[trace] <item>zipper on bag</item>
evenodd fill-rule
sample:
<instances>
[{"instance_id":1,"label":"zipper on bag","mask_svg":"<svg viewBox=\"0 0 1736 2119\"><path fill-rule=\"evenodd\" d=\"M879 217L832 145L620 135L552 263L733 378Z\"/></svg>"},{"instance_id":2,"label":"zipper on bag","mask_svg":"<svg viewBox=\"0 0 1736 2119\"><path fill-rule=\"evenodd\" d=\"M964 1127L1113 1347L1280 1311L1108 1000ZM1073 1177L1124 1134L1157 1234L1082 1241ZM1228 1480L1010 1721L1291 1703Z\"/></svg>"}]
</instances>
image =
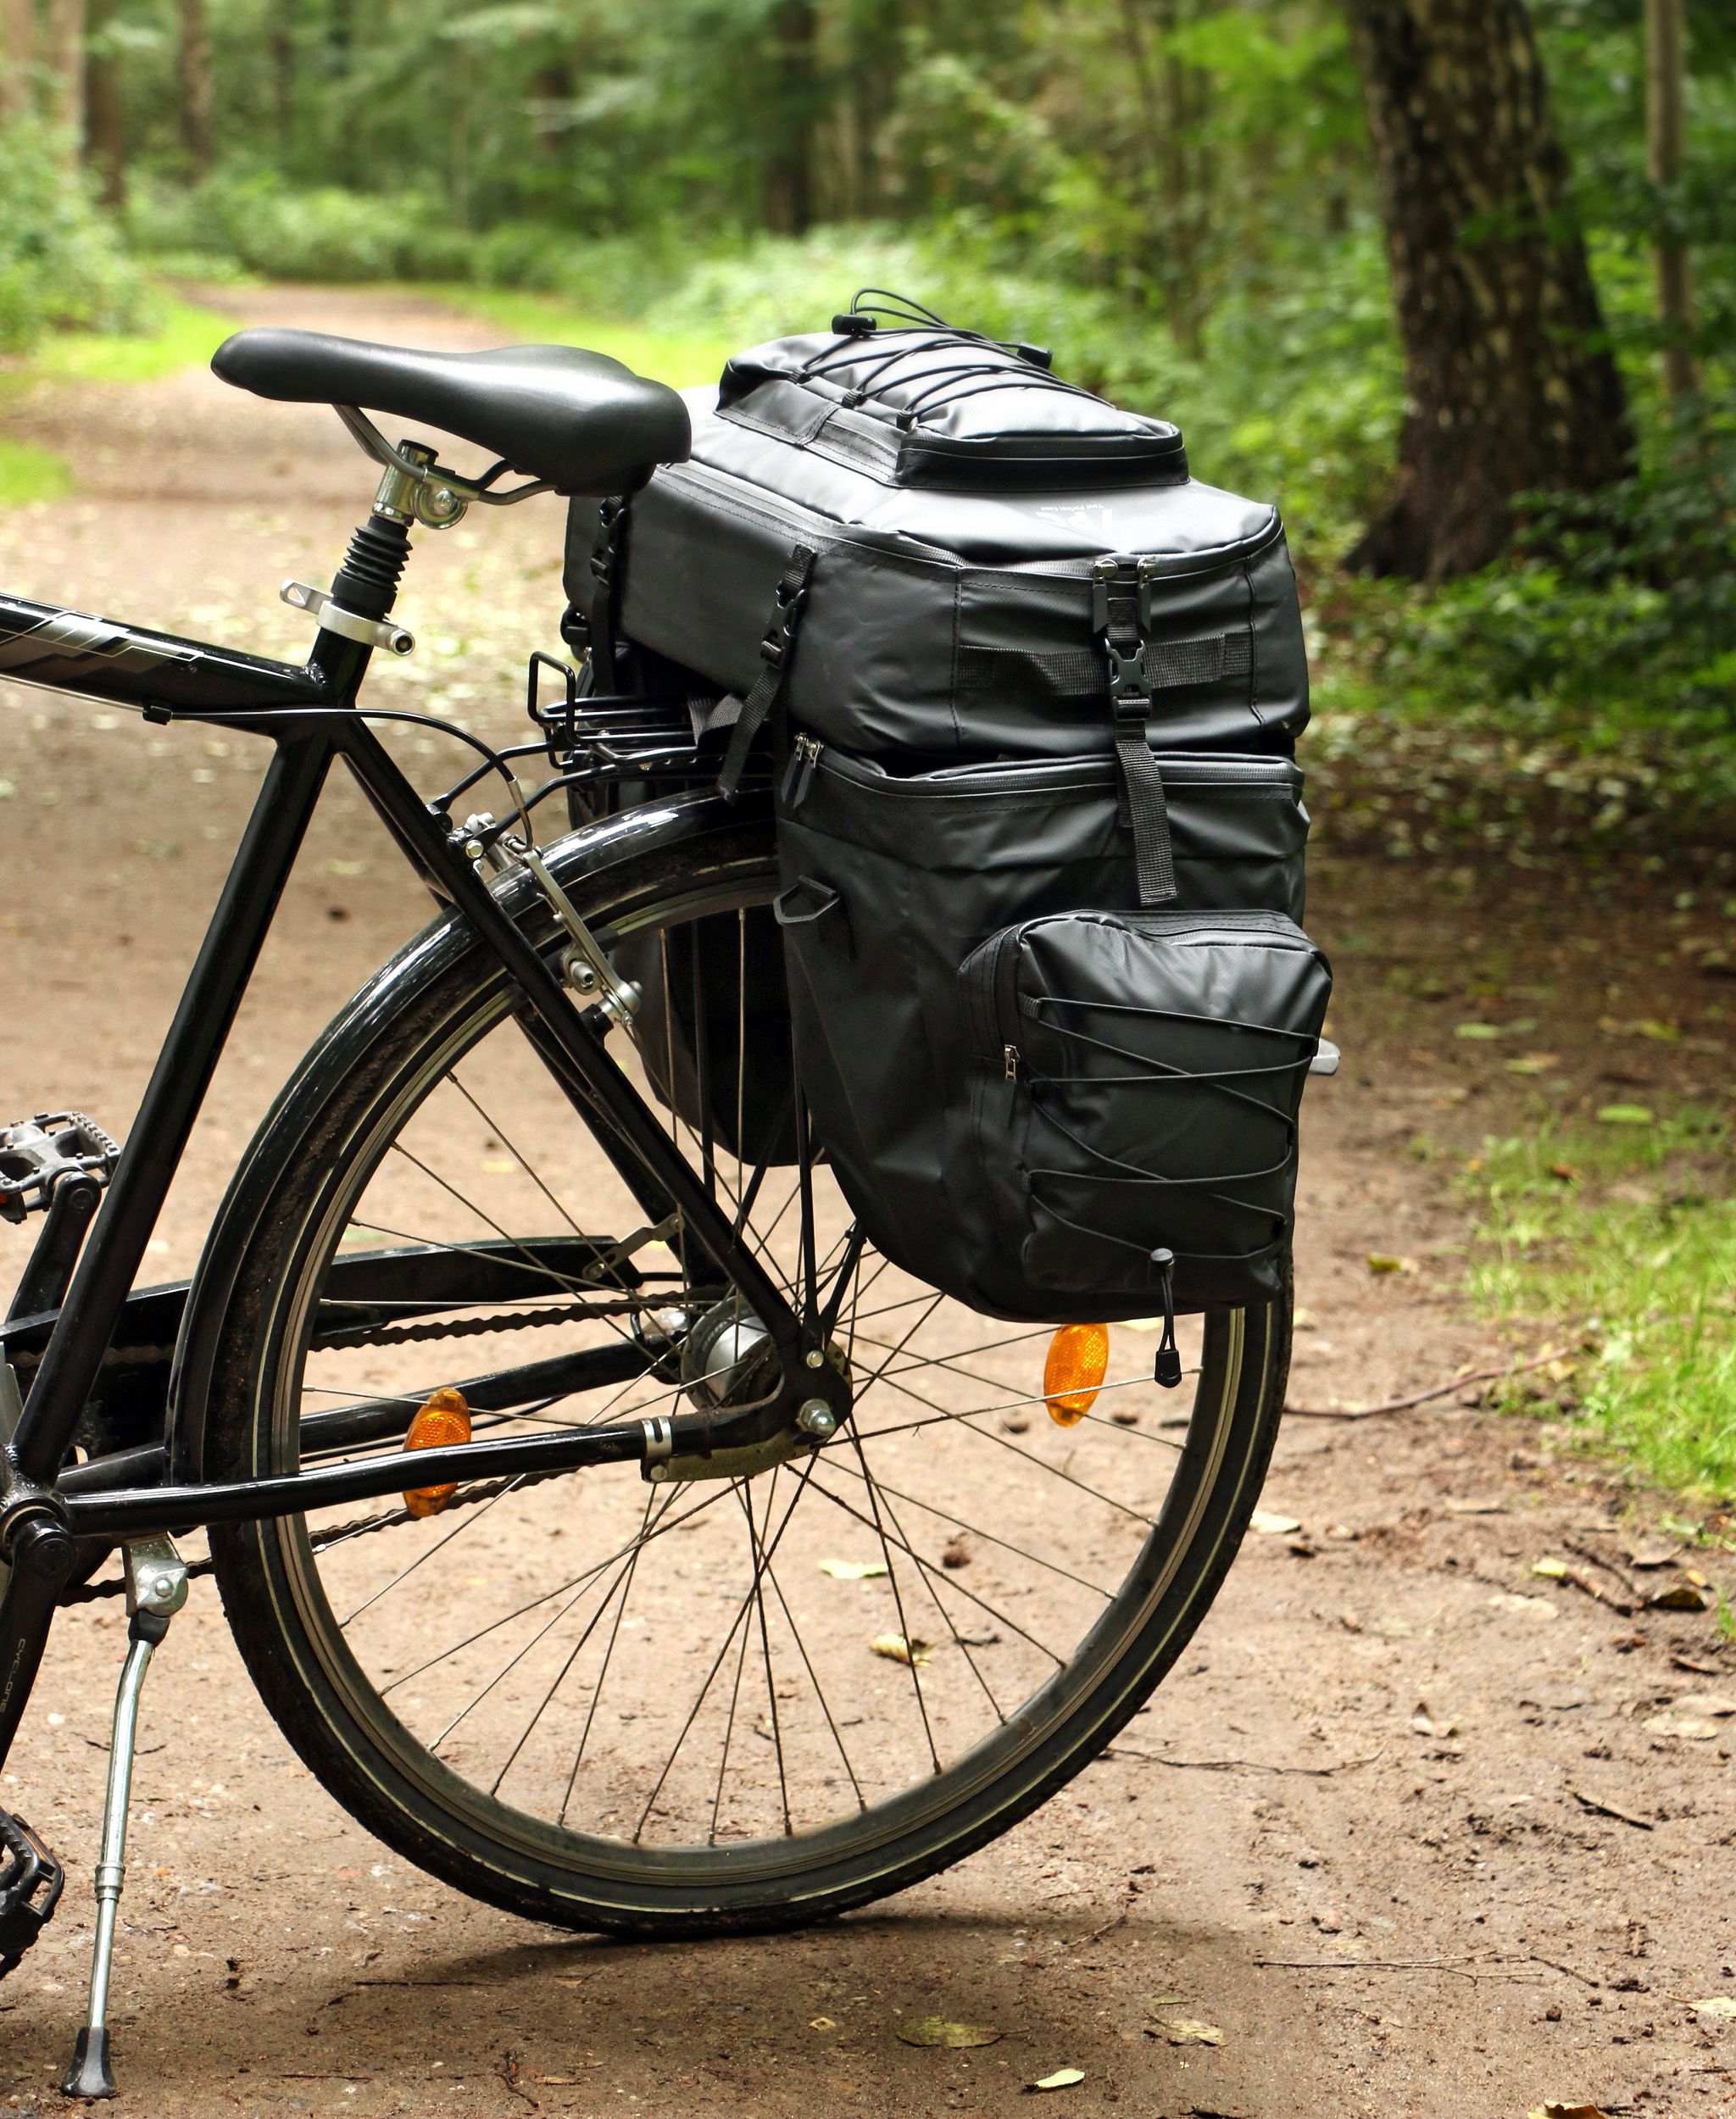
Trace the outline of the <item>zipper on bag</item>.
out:
<instances>
[{"instance_id":1,"label":"zipper on bag","mask_svg":"<svg viewBox=\"0 0 1736 2119\"><path fill-rule=\"evenodd\" d=\"M781 784L780 797L787 809L799 809L808 793L824 746L819 739L798 731L793 739L791 754Z\"/></svg>"}]
</instances>

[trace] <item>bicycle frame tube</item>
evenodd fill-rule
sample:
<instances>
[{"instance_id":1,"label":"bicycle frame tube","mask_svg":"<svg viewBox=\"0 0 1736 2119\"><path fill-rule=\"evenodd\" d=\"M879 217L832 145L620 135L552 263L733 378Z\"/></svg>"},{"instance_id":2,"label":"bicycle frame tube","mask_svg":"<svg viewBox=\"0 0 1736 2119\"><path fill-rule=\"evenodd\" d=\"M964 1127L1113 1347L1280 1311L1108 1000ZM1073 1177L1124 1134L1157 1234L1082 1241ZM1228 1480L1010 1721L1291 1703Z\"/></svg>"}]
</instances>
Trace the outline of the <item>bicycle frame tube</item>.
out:
<instances>
[{"instance_id":1,"label":"bicycle frame tube","mask_svg":"<svg viewBox=\"0 0 1736 2119\"><path fill-rule=\"evenodd\" d=\"M614 1130L682 1212L687 1232L739 1289L778 1349L788 1391L804 1393L799 1322L784 1296L531 944L499 904L441 817L423 803L353 705L370 651L322 629L307 665L283 664L0 595L0 676L138 708L159 722L185 718L271 738L276 749L142 1101L0 1467L0 1529L46 1510L74 1529L123 1540L162 1524L206 1521L198 1486L60 1499L53 1487L199 1110L333 758L342 756L400 848L436 893L465 919L517 983L545 1033L537 1046L583 1109ZM210 1490L214 1510L225 1520L280 1514L379 1493L387 1460L261 1482L257 1511L248 1509L245 1486ZM634 1430L534 1438L539 1470L643 1454ZM453 1478L481 1474L515 1443L478 1442L451 1452Z\"/></svg>"}]
</instances>

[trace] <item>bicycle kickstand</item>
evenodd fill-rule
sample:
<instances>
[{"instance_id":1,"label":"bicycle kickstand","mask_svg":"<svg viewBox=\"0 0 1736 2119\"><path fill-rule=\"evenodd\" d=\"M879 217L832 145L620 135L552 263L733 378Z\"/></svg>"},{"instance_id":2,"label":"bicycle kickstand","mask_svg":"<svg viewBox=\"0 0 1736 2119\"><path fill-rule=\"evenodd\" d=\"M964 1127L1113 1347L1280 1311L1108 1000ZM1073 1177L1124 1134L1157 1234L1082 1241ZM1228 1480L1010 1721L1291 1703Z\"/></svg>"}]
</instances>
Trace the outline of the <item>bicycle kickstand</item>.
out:
<instances>
[{"instance_id":1,"label":"bicycle kickstand","mask_svg":"<svg viewBox=\"0 0 1736 2119\"><path fill-rule=\"evenodd\" d=\"M155 1536L128 1543L125 1554L130 1645L117 1687L102 1840L95 1872L96 1916L87 2022L78 2033L74 2057L61 2085L66 2096L93 2101L116 2095L106 2019L115 1924L124 1880L128 1808L142 1688L153 1651L167 1634L170 1621L187 1600L186 1568L168 1536Z\"/></svg>"}]
</instances>

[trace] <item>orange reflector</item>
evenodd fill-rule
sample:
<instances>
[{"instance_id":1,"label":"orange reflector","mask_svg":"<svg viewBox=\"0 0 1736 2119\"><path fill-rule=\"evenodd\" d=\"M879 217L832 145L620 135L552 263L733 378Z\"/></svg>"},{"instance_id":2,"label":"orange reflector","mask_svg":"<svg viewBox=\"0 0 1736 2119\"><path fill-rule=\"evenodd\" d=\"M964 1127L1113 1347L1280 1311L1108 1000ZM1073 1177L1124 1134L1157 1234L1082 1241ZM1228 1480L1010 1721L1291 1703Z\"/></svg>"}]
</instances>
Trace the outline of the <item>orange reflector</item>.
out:
<instances>
[{"instance_id":1,"label":"orange reflector","mask_svg":"<svg viewBox=\"0 0 1736 2119\"><path fill-rule=\"evenodd\" d=\"M435 1391L415 1413L407 1433L404 1447L409 1450L465 1444L471 1439L471 1419L463 1393L448 1387ZM412 1516L428 1517L442 1511L458 1489L455 1483L426 1487L406 1491L403 1498Z\"/></svg>"},{"instance_id":2,"label":"orange reflector","mask_svg":"<svg viewBox=\"0 0 1736 2119\"><path fill-rule=\"evenodd\" d=\"M1049 1413L1057 1424L1069 1427L1082 1420L1091 1407L1106 1374L1110 1345L1109 1326L1103 1324L1076 1324L1061 1326L1054 1332L1045 1362L1043 1387Z\"/></svg>"}]
</instances>

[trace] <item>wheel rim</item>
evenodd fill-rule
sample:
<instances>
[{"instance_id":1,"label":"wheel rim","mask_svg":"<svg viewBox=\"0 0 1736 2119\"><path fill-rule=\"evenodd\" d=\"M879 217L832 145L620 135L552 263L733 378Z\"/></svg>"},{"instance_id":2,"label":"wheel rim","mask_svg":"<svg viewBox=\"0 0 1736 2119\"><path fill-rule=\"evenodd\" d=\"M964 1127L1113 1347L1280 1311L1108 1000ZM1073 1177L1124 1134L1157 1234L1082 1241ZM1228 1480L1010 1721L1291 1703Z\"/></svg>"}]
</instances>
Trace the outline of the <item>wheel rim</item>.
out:
<instances>
[{"instance_id":1,"label":"wheel rim","mask_svg":"<svg viewBox=\"0 0 1736 2119\"><path fill-rule=\"evenodd\" d=\"M1077 1426L1054 1426L1041 1394L1045 1328L999 1325L926 1291L868 1252L838 1319L859 1395L851 1426L815 1456L737 1482L648 1489L627 1470L465 1492L440 1516L333 1540L338 1512L263 1528L285 1636L342 1703L354 1760L393 1799L435 1807L476 1838L627 1905L769 1888L796 1895L885 1862L970 1809L1015 1805L1087 1719L1111 1727L1199 1616L1185 1598L1153 1634L1181 1576L1202 1579L1237 1527L1213 1516L1250 1343L1241 1312L1184 1326L1191 1410L1150 1384L1151 1335L1116 1326L1106 1388ZM538 1360L551 1340L626 1330L618 1318L482 1331L458 1361L444 1343L309 1344L331 1312L331 1261L409 1239L465 1247L564 1233L615 1229L626 1194L578 1128L528 1121L523 1082L559 1100L524 1050L499 989L453 1005L375 1098L306 1233L260 1341L279 1349L266 1453L275 1469L296 1462L304 1414L398 1394L407 1402L487 1364ZM665 936L728 898L739 920L771 895L769 874L743 885L639 905L618 929ZM793 1274L802 1248L787 1183L764 1178L748 1222L771 1260ZM562 1424L670 1410L670 1388L647 1382L534 1410ZM468 1325L568 1308L594 1293L568 1280L542 1294L439 1314ZM815 1257L837 1256L849 1210L816 1172ZM719 1187L739 1199L752 1171L712 1147ZM670 1121L697 1162L704 1145ZM386 1504L349 1520L402 1516Z\"/></svg>"}]
</instances>

